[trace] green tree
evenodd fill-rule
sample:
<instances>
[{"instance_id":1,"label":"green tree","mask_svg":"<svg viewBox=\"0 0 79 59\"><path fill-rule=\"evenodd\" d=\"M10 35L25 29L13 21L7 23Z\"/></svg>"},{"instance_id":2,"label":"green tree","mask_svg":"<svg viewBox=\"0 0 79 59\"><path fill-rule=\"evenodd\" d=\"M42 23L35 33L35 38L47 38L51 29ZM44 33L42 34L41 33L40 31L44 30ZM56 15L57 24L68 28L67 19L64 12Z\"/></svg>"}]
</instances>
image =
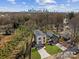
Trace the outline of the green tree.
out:
<instances>
[{"instance_id":1,"label":"green tree","mask_svg":"<svg viewBox=\"0 0 79 59\"><path fill-rule=\"evenodd\" d=\"M71 19L75 16L74 13L75 12L72 12L68 14L68 18Z\"/></svg>"}]
</instances>

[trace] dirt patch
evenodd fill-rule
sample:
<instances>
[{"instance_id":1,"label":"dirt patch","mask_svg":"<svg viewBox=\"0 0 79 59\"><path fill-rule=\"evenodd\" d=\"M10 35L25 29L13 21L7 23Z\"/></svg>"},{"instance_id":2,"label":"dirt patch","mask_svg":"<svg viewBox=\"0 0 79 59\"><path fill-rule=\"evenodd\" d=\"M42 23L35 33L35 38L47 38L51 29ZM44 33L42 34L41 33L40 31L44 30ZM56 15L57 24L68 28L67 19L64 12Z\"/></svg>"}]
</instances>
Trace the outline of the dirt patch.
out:
<instances>
[{"instance_id":1,"label":"dirt patch","mask_svg":"<svg viewBox=\"0 0 79 59\"><path fill-rule=\"evenodd\" d=\"M71 59L79 59L79 53L78 55L71 57Z\"/></svg>"},{"instance_id":2,"label":"dirt patch","mask_svg":"<svg viewBox=\"0 0 79 59\"><path fill-rule=\"evenodd\" d=\"M0 35L0 48L4 47L4 46L7 42L11 41L11 39L13 35L6 36L2 35Z\"/></svg>"}]
</instances>

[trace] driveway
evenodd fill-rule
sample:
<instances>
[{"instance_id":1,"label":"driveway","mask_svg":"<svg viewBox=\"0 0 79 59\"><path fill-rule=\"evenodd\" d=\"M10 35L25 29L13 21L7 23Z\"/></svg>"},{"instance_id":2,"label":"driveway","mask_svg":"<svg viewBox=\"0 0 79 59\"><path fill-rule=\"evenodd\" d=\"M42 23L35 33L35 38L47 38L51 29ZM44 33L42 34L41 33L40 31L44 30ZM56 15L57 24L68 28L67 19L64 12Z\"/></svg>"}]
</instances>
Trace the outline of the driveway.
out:
<instances>
[{"instance_id":1,"label":"driveway","mask_svg":"<svg viewBox=\"0 0 79 59\"><path fill-rule=\"evenodd\" d=\"M67 48L62 45L58 43L55 45L57 46L63 51L65 51Z\"/></svg>"},{"instance_id":2,"label":"driveway","mask_svg":"<svg viewBox=\"0 0 79 59\"><path fill-rule=\"evenodd\" d=\"M41 57L41 59L47 58L48 57L52 55L48 54L44 48L41 49L38 50L38 51Z\"/></svg>"}]
</instances>

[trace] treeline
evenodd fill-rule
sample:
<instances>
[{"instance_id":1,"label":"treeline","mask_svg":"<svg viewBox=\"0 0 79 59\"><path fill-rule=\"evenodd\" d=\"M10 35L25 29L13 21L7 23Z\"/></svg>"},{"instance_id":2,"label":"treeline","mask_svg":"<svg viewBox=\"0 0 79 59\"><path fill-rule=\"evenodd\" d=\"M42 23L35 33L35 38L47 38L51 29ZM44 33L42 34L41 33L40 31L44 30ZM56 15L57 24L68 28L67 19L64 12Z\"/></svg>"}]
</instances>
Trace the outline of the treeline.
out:
<instances>
[{"instance_id":1,"label":"treeline","mask_svg":"<svg viewBox=\"0 0 79 59\"><path fill-rule=\"evenodd\" d=\"M0 14L0 33L5 34L10 34L14 32L15 30L16 29L20 26L18 25L23 25L25 22L29 20L29 16L26 14L27 15L19 14L14 13L16 14L12 13L14 14L10 13L12 14L7 13L9 14Z\"/></svg>"},{"instance_id":2,"label":"treeline","mask_svg":"<svg viewBox=\"0 0 79 59\"><path fill-rule=\"evenodd\" d=\"M44 30L45 30L45 31L50 29L51 30L56 30L56 32L64 30L63 29L63 19L66 17L69 21L69 25L73 31L73 32L75 35L74 36L78 33L79 29L79 22L78 24L79 20L79 13L73 13L75 12L67 13L63 13L51 12L47 12L33 13L25 13L27 12L23 13L22 12L18 13L1 13L0 16L0 33L2 28L2 32L4 30L6 33L7 35L11 30L15 31L14 30L20 26L18 25L23 25L24 24L30 28L31 28L31 30L37 29Z\"/></svg>"}]
</instances>

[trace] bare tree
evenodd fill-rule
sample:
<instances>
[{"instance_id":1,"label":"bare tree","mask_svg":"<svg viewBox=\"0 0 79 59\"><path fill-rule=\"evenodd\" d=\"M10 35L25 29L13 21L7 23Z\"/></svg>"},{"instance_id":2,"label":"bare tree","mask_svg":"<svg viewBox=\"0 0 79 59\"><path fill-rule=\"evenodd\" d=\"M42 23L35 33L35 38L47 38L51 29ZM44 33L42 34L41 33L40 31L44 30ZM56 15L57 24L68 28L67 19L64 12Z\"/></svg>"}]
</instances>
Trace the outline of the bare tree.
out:
<instances>
[{"instance_id":1,"label":"bare tree","mask_svg":"<svg viewBox=\"0 0 79 59\"><path fill-rule=\"evenodd\" d=\"M77 43L79 41L76 40L79 33L79 16L77 16L75 17L74 18L70 20L70 25L73 33L74 39Z\"/></svg>"}]
</instances>

